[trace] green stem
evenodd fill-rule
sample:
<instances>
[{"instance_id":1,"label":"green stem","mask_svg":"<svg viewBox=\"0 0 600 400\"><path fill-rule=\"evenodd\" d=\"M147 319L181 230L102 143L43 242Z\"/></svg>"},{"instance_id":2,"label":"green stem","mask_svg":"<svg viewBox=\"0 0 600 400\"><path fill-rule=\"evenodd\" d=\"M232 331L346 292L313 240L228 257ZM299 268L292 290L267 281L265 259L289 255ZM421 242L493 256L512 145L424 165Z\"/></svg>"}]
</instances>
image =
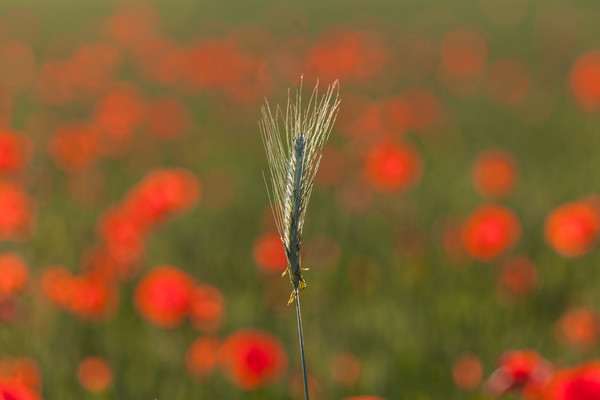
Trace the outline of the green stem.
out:
<instances>
[{"instance_id":1,"label":"green stem","mask_svg":"<svg viewBox=\"0 0 600 400\"><path fill-rule=\"evenodd\" d=\"M303 331L302 325L300 305L299 296L299 292L297 291L295 296L296 304L297 317L299 337L300 348L302 367L303 379L304 383L305 399L309 400L309 395L307 377L305 358L304 348Z\"/></svg>"}]
</instances>

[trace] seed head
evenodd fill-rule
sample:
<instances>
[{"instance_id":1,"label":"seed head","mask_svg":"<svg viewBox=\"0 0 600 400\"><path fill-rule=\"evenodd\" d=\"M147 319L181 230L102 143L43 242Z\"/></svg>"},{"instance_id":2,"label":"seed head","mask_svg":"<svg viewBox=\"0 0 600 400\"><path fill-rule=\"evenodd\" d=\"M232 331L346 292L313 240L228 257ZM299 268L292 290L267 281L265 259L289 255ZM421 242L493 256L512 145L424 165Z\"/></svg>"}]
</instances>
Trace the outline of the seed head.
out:
<instances>
[{"instance_id":1,"label":"seed head","mask_svg":"<svg viewBox=\"0 0 600 400\"><path fill-rule=\"evenodd\" d=\"M259 125L269 164L271 185L267 184L271 205L279 234L285 249L288 265L286 270L294 288L290 301L307 285L301 275L300 250L302 232L306 210L313 186L314 179L320 163L324 145L328 138L339 109L339 85L337 80L329 86L323 95L319 96L317 83L306 106L302 106L302 80L300 86L293 97L288 90L288 102L285 111L278 106L273 114L267 101L262 108L262 118Z\"/></svg>"}]
</instances>

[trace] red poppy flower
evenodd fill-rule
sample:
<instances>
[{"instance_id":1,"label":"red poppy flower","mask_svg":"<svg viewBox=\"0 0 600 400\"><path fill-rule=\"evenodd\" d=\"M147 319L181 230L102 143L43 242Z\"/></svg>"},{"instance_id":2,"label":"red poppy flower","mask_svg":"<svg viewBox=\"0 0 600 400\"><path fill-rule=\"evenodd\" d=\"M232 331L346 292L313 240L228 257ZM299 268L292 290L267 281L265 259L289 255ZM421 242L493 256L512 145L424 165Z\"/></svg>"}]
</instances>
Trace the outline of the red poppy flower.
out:
<instances>
[{"instance_id":1,"label":"red poppy flower","mask_svg":"<svg viewBox=\"0 0 600 400\"><path fill-rule=\"evenodd\" d=\"M82 264L85 269L97 275L103 276L105 279L119 281L127 280L137 273L140 267L140 263L135 261L125 261L115 258L111 252L104 246L100 246L85 251L82 258Z\"/></svg>"},{"instance_id":2,"label":"red poppy flower","mask_svg":"<svg viewBox=\"0 0 600 400\"><path fill-rule=\"evenodd\" d=\"M130 191L125 201L124 208L137 224L144 229L154 226L159 223L170 214L187 210L194 206L200 198L201 188L199 181L192 173L183 169L173 168L155 169L148 173L144 179Z\"/></svg>"},{"instance_id":3,"label":"red poppy flower","mask_svg":"<svg viewBox=\"0 0 600 400\"><path fill-rule=\"evenodd\" d=\"M281 273L287 268L287 260L284 248L278 233L265 233L256 239L253 245L253 254L255 262L264 271Z\"/></svg>"},{"instance_id":4,"label":"red poppy flower","mask_svg":"<svg viewBox=\"0 0 600 400\"><path fill-rule=\"evenodd\" d=\"M142 119L145 111L142 101L142 97L138 89L133 84L122 84L107 93L104 97L100 99L96 106L96 111L95 122L103 134L114 140L121 140L129 138Z\"/></svg>"},{"instance_id":5,"label":"red poppy flower","mask_svg":"<svg viewBox=\"0 0 600 400\"><path fill-rule=\"evenodd\" d=\"M151 37L155 35L160 23L158 15L155 9L151 4L140 1L127 3L119 9L107 22L107 29L111 36L121 45L125 47L135 48L146 41Z\"/></svg>"},{"instance_id":6,"label":"red poppy flower","mask_svg":"<svg viewBox=\"0 0 600 400\"><path fill-rule=\"evenodd\" d=\"M113 283L108 281L101 276L93 273L85 273L79 276L73 276L65 267L52 267L45 270L42 279L42 288L46 296L57 305L78 316L85 319L96 319L105 317L115 309L118 303L118 293Z\"/></svg>"},{"instance_id":7,"label":"red poppy flower","mask_svg":"<svg viewBox=\"0 0 600 400\"><path fill-rule=\"evenodd\" d=\"M70 69L73 76L73 82L80 93L89 96L96 96L103 92L108 86L113 79L117 67L121 60L120 54L116 48L106 43L86 43L80 47L69 61Z\"/></svg>"},{"instance_id":8,"label":"red poppy flower","mask_svg":"<svg viewBox=\"0 0 600 400\"><path fill-rule=\"evenodd\" d=\"M526 96L529 92L531 87L531 79L528 71L522 61L515 59L498 60L488 66L486 73L486 87L488 95L490 99L502 105L515 105L523 101Z\"/></svg>"},{"instance_id":9,"label":"red poppy flower","mask_svg":"<svg viewBox=\"0 0 600 400\"><path fill-rule=\"evenodd\" d=\"M340 30L335 30L327 33L312 49L307 58L307 68L326 81L337 79L344 80L348 78L367 79L373 76L382 69L388 59L388 55L380 38L373 34L361 31L351 32Z\"/></svg>"},{"instance_id":10,"label":"red poppy flower","mask_svg":"<svg viewBox=\"0 0 600 400\"><path fill-rule=\"evenodd\" d=\"M14 253L6 253L1 255L0 256L0 299L10 296L21 291L24 287L28 278L28 268L27 266L20 256Z\"/></svg>"},{"instance_id":11,"label":"red poppy flower","mask_svg":"<svg viewBox=\"0 0 600 400\"><path fill-rule=\"evenodd\" d=\"M406 99L410 107L410 116L409 120L410 124L410 128L417 132L424 132L431 128L441 115L442 109L442 103L438 96L432 91L428 89L418 87L410 90L405 93Z\"/></svg>"},{"instance_id":12,"label":"red poppy flower","mask_svg":"<svg viewBox=\"0 0 600 400\"><path fill-rule=\"evenodd\" d=\"M392 123L398 121L398 113L394 116L390 115L394 112L397 112L397 104L390 105L374 102L363 106L359 114L355 115L351 124L349 124L345 130L345 132L351 135L361 135L380 138L384 137L389 133L388 122ZM403 133L401 125L399 129L393 133ZM385 120L387 116L390 121Z\"/></svg>"},{"instance_id":13,"label":"red poppy flower","mask_svg":"<svg viewBox=\"0 0 600 400\"><path fill-rule=\"evenodd\" d=\"M5 381L12 380L21 384L36 392L40 391L41 385L41 377L40 370L36 362L32 359L28 357L20 357L18 358L4 358L0 359L0 381Z\"/></svg>"},{"instance_id":14,"label":"red poppy flower","mask_svg":"<svg viewBox=\"0 0 600 400\"><path fill-rule=\"evenodd\" d=\"M189 63L190 51L186 48L182 47L171 39L159 36L154 36L153 38L139 43L135 50L136 63L143 74L151 81L164 85L173 85L179 82L187 71Z\"/></svg>"},{"instance_id":15,"label":"red poppy flower","mask_svg":"<svg viewBox=\"0 0 600 400\"><path fill-rule=\"evenodd\" d=\"M500 279L500 287L505 291L513 295L518 298L525 296L533 290L537 284L538 274L535 264L529 259L525 257L512 257L502 267Z\"/></svg>"},{"instance_id":16,"label":"red poppy flower","mask_svg":"<svg viewBox=\"0 0 600 400\"><path fill-rule=\"evenodd\" d=\"M91 319L96 319L105 317L116 308L118 301L118 293L114 284L108 281L101 276L90 273L85 273L79 276L73 277L67 283L67 297L65 308L69 311L82 318Z\"/></svg>"},{"instance_id":17,"label":"red poppy flower","mask_svg":"<svg viewBox=\"0 0 600 400\"><path fill-rule=\"evenodd\" d=\"M490 198L501 198L510 194L514 188L517 174L517 165L516 161L512 155L506 151L501 149L490 149L484 151L477 156L472 169L472 178L476 189L482 196Z\"/></svg>"},{"instance_id":18,"label":"red poppy flower","mask_svg":"<svg viewBox=\"0 0 600 400\"><path fill-rule=\"evenodd\" d=\"M404 133L412 127L413 108L411 103L406 96L396 96L389 99L385 104L384 112L387 124L392 132L397 135Z\"/></svg>"},{"instance_id":19,"label":"red poppy flower","mask_svg":"<svg viewBox=\"0 0 600 400\"><path fill-rule=\"evenodd\" d=\"M204 284L194 287L190 296L190 308L189 313L192 324L198 329L204 331L215 331L221 326L224 316L224 301L223 296L220 290L213 286Z\"/></svg>"},{"instance_id":20,"label":"red poppy flower","mask_svg":"<svg viewBox=\"0 0 600 400\"><path fill-rule=\"evenodd\" d=\"M357 383L361 374L361 364L358 358L353 353L345 352L340 354L336 355L331 364L331 376L335 381L344 386L351 386Z\"/></svg>"},{"instance_id":21,"label":"red poppy flower","mask_svg":"<svg viewBox=\"0 0 600 400\"><path fill-rule=\"evenodd\" d=\"M495 397L499 397L510 391L520 393L524 399L540 399L539 395L550 378L552 373L550 364L545 360L536 352L532 350L512 350L506 352L501 356L498 369L486 380L485 387L485 391L489 394Z\"/></svg>"},{"instance_id":22,"label":"red poppy flower","mask_svg":"<svg viewBox=\"0 0 600 400\"><path fill-rule=\"evenodd\" d=\"M205 336L197 339L192 343L186 352L186 366L189 376L194 379L200 379L208 377L213 371L216 365L218 358L218 354L220 346L220 341L218 338L211 336Z\"/></svg>"},{"instance_id":23,"label":"red poppy flower","mask_svg":"<svg viewBox=\"0 0 600 400\"><path fill-rule=\"evenodd\" d=\"M167 328L173 328L178 326L183 320L187 314L190 308L190 298L193 287L193 282L190 276L184 272L173 266L164 265L156 267L151 271L145 275L136 287L134 298L136 307L142 316L151 322L159 326Z\"/></svg>"},{"instance_id":24,"label":"red poppy flower","mask_svg":"<svg viewBox=\"0 0 600 400\"><path fill-rule=\"evenodd\" d=\"M415 185L418 181L421 175L422 165L419 153L406 145L379 144L370 149L367 155L365 169L365 175L368 182L376 189L382 192L397 190L405 190Z\"/></svg>"},{"instance_id":25,"label":"red poppy flower","mask_svg":"<svg viewBox=\"0 0 600 400\"><path fill-rule=\"evenodd\" d=\"M91 126L83 124L71 124L59 127L53 134L50 143L50 152L56 164L61 168L69 172L75 173L84 171L93 163L100 153L100 143L95 129Z\"/></svg>"},{"instance_id":26,"label":"red poppy flower","mask_svg":"<svg viewBox=\"0 0 600 400\"><path fill-rule=\"evenodd\" d=\"M26 166L29 151L31 146L29 139L10 130L0 127L0 174L9 174L21 171Z\"/></svg>"},{"instance_id":27,"label":"red poppy flower","mask_svg":"<svg viewBox=\"0 0 600 400\"><path fill-rule=\"evenodd\" d=\"M481 71L485 63L487 56L487 44L485 39L480 32L469 28L458 28L447 34L443 39L441 46L441 60L443 68L451 75L458 78L462 78L474 75Z\"/></svg>"},{"instance_id":28,"label":"red poppy flower","mask_svg":"<svg viewBox=\"0 0 600 400\"><path fill-rule=\"evenodd\" d=\"M441 64L438 73L438 77L444 85L457 94L462 95L469 95L476 91L479 87L481 81L483 69L487 58L488 48L485 37L478 31L470 28L462 27L454 30L447 34L443 39L441 45Z\"/></svg>"},{"instance_id":29,"label":"red poppy flower","mask_svg":"<svg viewBox=\"0 0 600 400\"><path fill-rule=\"evenodd\" d=\"M580 107L587 111L593 111L600 108L600 50L591 50L581 55L575 62L572 68L569 80L571 88Z\"/></svg>"},{"instance_id":30,"label":"red poppy flower","mask_svg":"<svg viewBox=\"0 0 600 400\"><path fill-rule=\"evenodd\" d=\"M278 338L267 332L255 330L239 330L228 337L221 348L219 355L219 362L222 370L232 381L235 385L244 390L253 390L267 385L281 378L287 367L287 357L284 349Z\"/></svg>"},{"instance_id":31,"label":"red poppy flower","mask_svg":"<svg viewBox=\"0 0 600 400\"><path fill-rule=\"evenodd\" d=\"M171 139L176 137L184 131L189 124L189 112L184 103L176 98L172 97L162 97L152 101L149 106L148 124L150 132L157 137L164 139Z\"/></svg>"},{"instance_id":32,"label":"red poppy flower","mask_svg":"<svg viewBox=\"0 0 600 400\"><path fill-rule=\"evenodd\" d=\"M33 220L31 200L25 191L19 186L13 183L5 181L0 181L0 240L13 239L21 239L27 236L33 227Z\"/></svg>"},{"instance_id":33,"label":"red poppy flower","mask_svg":"<svg viewBox=\"0 0 600 400\"><path fill-rule=\"evenodd\" d=\"M522 386L532 379L538 379L547 375L549 365L538 353L532 350L512 350L504 353L500 359L500 370L502 370L505 375L509 377L513 385L518 386Z\"/></svg>"},{"instance_id":34,"label":"red poppy flower","mask_svg":"<svg viewBox=\"0 0 600 400\"><path fill-rule=\"evenodd\" d=\"M41 398L32 390L20 382L12 380L8 380L0 379L0 400L41 400Z\"/></svg>"},{"instance_id":35,"label":"red poppy flower","mask_svg":"<svg viewBox=\"0 0 600 400\"><path fill-rule=\"evenodd\" d=\"M591 362L560 371L556 373L544 391L543 400L593 400L600 399L600 361Z\"/></svg>"},{"instance_id":36,"label":"red poppy flower","mask_svg":"<svg viewBox=\"0 0 600 400\"><path fill-rule=\"evenodd\" d=\"M232 96L237 101L246 102L254 100L258 94L265 91L265 86L269 86L269 77L261 71L261 64L260 60L242 53L236 45L230 41L205 40L197 45L190 53L189 60L188 79L192 87L197 88L209 87L210 88L224 90Z\"/></svg>"},{"instance_id":37,"label":"red poppy flower","mask_svg":"<svg viewBox=\"0 0 600 400\"><path fill-rule=\"evenodd\" d=\"M100 233L108 251L116 260L127 263L136 261L140 258L144 250L144 239L142 229L131 214L119 207L111 207L102 215L99 224Z\"/></svg>"},{"instance_id":38,"label":"red poppy flower","mask_svg":"<svg viewBox=\"0 0 600 400\"><path fill-rule=\"evenodd\" d=\"M473 258L483 261L490 261L494 259L511 247L518 239L520 235L520 222L512 212L500 205L484 205L474 210L463 223L461 235L463 245L467 251Z\"/></svg>"},{"instance_id":39,"label":"red poppy flower","mask_svg":"<svg viewBox=\"0 0 600 400\"><path fill-rule=\"evenodd\" d=\"M42 276L42 290L46 297L59 306L64 307L68 304L70 295L70 288L72 280L72 275L67 269L61 266L54 266L44 269Z\"/></svg>"},{"instance_id":40,"label":"red poppy flower","mask_svg":"<svg viewBox=\"0 0 600 400\"><path fill-rule=\"evenodd\" d=\"M556 333L559 339L565 342L569 345L581 348L588 348L596 342L600 334L600 316L596 310L583 308L572 308L563 315L558 322L556 328Z\"/></svg>"},{"instance_id":41,"label":"red poppy flower","mask_svg":"<svg viewBox=\"0 0 600 400\"><path fill-rule=\"evenodd\" d=\"M36 86L38 94L43 101L49 104L56 105L61 105L73 100L77 92L75 77L72 73L70 64L65 61L48 61L42 65L37 79Z\"/></svg>"},{"instance_id":42,"label":"red poppy flower","mask_svg":"<svg viewBox=\"0 0 600 400\"><path fill-rule=\"evenodd\" d=\"M600 216L598 210L592 204L581 201L564 204L554 209L546 220L544 231L547 242L560 254L565 257L571 258L580 256L586 253L591 249L600 228Z\"/></svg>"},{"instance_id":43,"label":"red poppy flower","mask_svg":"<svg viewBox=\"0 0 600 400\"><path fill-rule=\"evenodd\" d=\"M480 361L475 355L469 354L463 354L453 363L452 374L455 385L460 389L470 391L476 389L479 385L482 379L483 373L483 369Z\"/></svg>"},{"instance_id":44,"label":"red poppy flower","mask_svg":"<svg viewBox=\"0 0 600 400\"><path fill-rule=\"evenodd\" d=\"M112 369L108 363L103 358L95 356L88 356L80 362L77 368L77 377L82 387L86 390L93 393L100 393L105 391L112 384L113 376Z\"/></svg>"}]
</instances>

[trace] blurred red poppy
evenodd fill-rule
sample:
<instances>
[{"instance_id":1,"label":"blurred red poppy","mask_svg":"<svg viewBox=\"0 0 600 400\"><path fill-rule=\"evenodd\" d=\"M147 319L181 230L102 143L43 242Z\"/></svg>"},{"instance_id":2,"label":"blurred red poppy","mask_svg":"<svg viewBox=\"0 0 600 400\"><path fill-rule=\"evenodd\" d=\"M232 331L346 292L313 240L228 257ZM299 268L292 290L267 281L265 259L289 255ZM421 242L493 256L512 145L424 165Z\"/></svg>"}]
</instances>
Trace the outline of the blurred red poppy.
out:
<instances>
[{"instance_id":1,"label":"blurred red poppy","mask_svg":"<svg viewBox=\"0 0 600 400\"><path fill-rule=\"evenodd\" d=\"M538 272L534 262L525 257L519 256L515 256L506 261L503 265L500 274L499 284L501 289L511 295L517 300L522 298L531 292L536 287L538 279Z\"/></svg>"},{"instance_id":2,"label":"blurred red poppy","mask_svg":"<svg viewBox=\"0 0 600 400\"><path fill-rule=\"evenodd\" d=\"M37 79L36 86L39 97L45 102L52 105L61 105L73 100L77 93L75 77L72 73L70 64L65 61L48 61L41 66Z\"/></svg>"},{"instance_id":3,"label":"blurred red poppy","mask_svg":"<svg viewBox=\"0 0 600 400\"><path fill-rule=\"evenodd\" d=\"M425 132L432 127L439 118L442 112L442 103L437 94L431 90L423 87L416 87L409 90L405 94L405 96L410 108L409 128L417 132Z\"/></svg>"},{"instance_id":4,"label":"blurred red poppy","mask_svg":"<svg viewBox=\"0 0 600 400\"><path fill-rule=\"evenodd\" d=\"M205 336L197 339L190 345L186 352L186 368L191 378L196 379L203 379L208 377L213 371L217 363L220 346L220 341L217 337L211 336Z\"/></svg>"},{"instance_id":5,"label":"blurred red poppy","mask_svg":"<svg viewBox=\"0 0 600 400\"><path fill-rule=\"evenodd\" d=\"M173 168L161 168L149 172L142 181L132 188L125 199L123 207L139 227L144 230L155 226L160 223L169 215L187 210L194 206L199 200L201 195L201 186L196 176L185 169Z\"/></svg>"},{"instance_id":6,"label":"blurred red poppy","mask_svg":"<svg viewBox=\"0 0 600 400\"><path fill-rule=\"evenodd\" d=\"M486 88L488 95L492 101L502 105L516 105L523 101L531 88L531 79L528 71L522 61L515 59L502 59L496 61L488 66L486 73Z\"/></svg>"},{"instance_id":7,"label":"blurred red poppy","mask_svg":"<svg viewBox=\"0 0 600 400\"><path fill-rule=\"evenodd\" d=\"M555 374L543 393L543 400L591 400L600 399L600 361L594 361L559 371Z\"/></svg>"},{"instance_id":8,"label":"blurred red poppy","mask_svg":"<svg viewBox=\"0 0 600 400\"><path fill-rule=\"evenodd\" d=\"M304 378L302 372L297 371L290 374L287 384L288 386L288 394L290 399L300 399L305 398ZM309 397L318 399L322 397L323 391L322 384L319 378L315 375L308 373L307 376L307 382Z\"/></svg>"},{"instance_id":9,"label":"blurred red poppy","mask_svg":"<svg viewBox=\"0 0 600 400\"><path fill-rule=\"evenodd\" d=\"M570 73L569 82L578 104L582 108L586 111L592 111L600 109L600 50L590 50L579 57L575 62Z\"/></svg>"},{"instance_id":10,"label":"blurred red poppy","mask_svg":"<svg viewBox=\"0 0 600 400\"><path fill-rule=\"evenodd\" d=\"M588 252L592 247L596 239L600 226L600 216L597 208L593 205L584 201L578 201L564 204L554 209L546 219L544 231L546 240L552 248L561 255L568 258L572 258L580 256Z\"/></svg>"},{"instance_id":11,"label":"blurred red poppy","mask_svg":"<svg viewBox=\"0 0 600 400\"><path fill-rule=\"evenodd\" d=\"M540 399L540 394L551 376L552 372L550 364L545 360L536 352L532 350L512 350L506 352L501 356L498 369L495 370L486 381L484 391L488 394L494 397L499 397L509 392L513 392L521 394L524 399Z\"/></svg>"},{"instance_id":12,"label":"blurred red poppy","mask_svg":"<svg viewBox=\"0 0 600 400\"><path fill-rule=\"evenodd\" d=\"M196 286L192 289L190 297L190 308L189 313L192 324L199 330L211 332L220 328L224 318L224 301L223 296L220 290L213 286L204 284Z\"/></svg>"},{"instance_id":13,"label":"blurred red poppy","mask_svg":"<svg viewBox=\"0 0 600 400\"><path fill-rule=\"evenodd\" d=\"M270 85L270 78L262 69L263 63L259 60L242 52L232 41L205 40L191 50L189 59L188 80L192 87L199 89L205 87L223 90L230 94L233 99L242 102L249 102L259 97Z\"/></svg>"},{"instance_id":14,"label":"blurred red poppy","mask_svg":"<svg viewBox=\"0 0 600 400\"><path fill-rule=\"evenodd\" d=\"M466 353L459 356L459 358L454 361L452 369L452 374L455 385L462 390L471 391L477 388L482 380L483 370L480 360L474 355Z\"/></svg>"},{"instance_id":15,"label":"blurred red poppy","mask_svg":"<svg viewBox=\"0 0 600 400\"><path fill-rule=\"evenodd\" d=\"M154 36L160 25L159 17L154 7L149 3L141 1L132 1L124 4L115 14L111 16L107 22L107 30L117 43L125 47L134 48Z\"/></svg>"},{"instance_id":16,"label":"blurred red poppy","mask_svg":"<svg viewBox=\"0 0 600 400\"><path fill-rule=\"evenodd\" d=\"M23 290L27 282L29 273L28 271L28 267L20 256L14 253L5 253L0 256L0 299L2 299L13 295Z\"/></svg>"},{"instance_id":17,"label":"blurred red poppy","mask_svg":"<svg viewBox=\"0 0 600 400\"><path fill-rule=\"evenodd\" d=\"M487 44L485 39L479 31L466 27L462 27L454 30L445 35L441 44L441 59L442 65L448 73L455 77L460 78L474 75L480 72L483 68L487 58Z\"/></svg>"},{"instance_id":18,"label":"blurred red poppy","mask_svg":"<svg viewBox=\"0 0 600 400\"><path fill-rule=\"evenodd\" d=\"M33 227L32 203L26 192L19 186L11 182L5 181L0 181L0 240L5 240L10 239L17 240L27 238Z\"/></svg>"},{"instance_id":19,"label":"blurred red poppy","mask_svg":"<svg viewBox=\"0 0 600 400\"><path fill-rule=\"evenodd\" d=\"M361 364L359 359L353 354L349 352L345 352L336 355L332 361L330 369L332 378L341 385L346 386L351 386L357 383L361 374Z\"/></svg>"},{"instance_id":20,"label":"blurred red poppy","mask_svg":"<svg viewBox=\"0 0 600 400\"><path fill-rule=\"evenodd\" d=\"M185 104L180 100L174 97L163 96L152 101L149 106L148 124L150 132L156 137L164 139L171 139L175 138L183 133L190 123L189 118L189 112Z\"/></svg>"},{"instance_id":21,"label":"blurred red poppy","mask_svg":"<svg viewBox=\"0 0 600 400\"><path fill-rule=\"evenodd\" d=\"M382 138L389 134L389 127L385 118L389 116L390 121L397 122L399 113L393 116L389 114L399 111L393 107L397 104L388 105L380 102L372 102L362 106L359 114L353 116L352 123L347 126L345 132L354 136L363 136L371 138ZM392 127L396 129L395 135L403 133L403 127L397 125Z\"/></svg>"},{"instance_id":22,"label":"blurred red poppy","mask_svg":"<svg viewBox=\"0 0 600 400\"><path fill-rule=\"evenodd\" d=\"M438 73L438 77L444 85L457 94L462 95L467 95L472 93L477 90L480 84L485 63L487 59L488 47L485 37L478 31L474 29L466 27L460 27L450 32L444 36L441 45L441 65Z\"/></svg>"},{"instance_id":23,"label":"blurred red poppy","mask_svg":"<svg viewBox=\"0 0 600 400\"><path fill-rule=\"evenodd\" d=\"M67 287L69 297L65 306L66 309L83 318L96 319L105 317L116 309L118 302L118 293L115 285L102 277L91 273L85 273L71 279Z\"/></svg>"},{"instance_id":24,"label":"blurred red poppy","mask_svg":"<svg viewBox=\"0 0 600 400\"><path fill-rule=\"evenodd\" d=\"M151 322L161 327L168 328L175 328L180 324L188 313L190 308L190 298L193 287L193 281L191 277L176 267L166 265L162 265L154 268L144 276L138 284L135 291L134 297L135 305L139 313L145 318Z\"/></svg>"},{"instance_id":25,"label":"blurred red poppy","mask_svg":"<svg viewBox=\"0 0 600 400\"><path fill-rule=\"evenodd\" d=\"M21 171L24 169L27 163L32 144L29 138L23 135L20 135L9 129L0 127L0 174L10 174Z\"/></svg>"},{"instance_id":26,"label":"blurred red poppy","mask_svg":"<svg viewBox=\"0 0 600 400\"><path fill-rule=\"evenodd\" d=\"M422 168L421 158L418 152L407 145L383 144L378 144L371 148L367 155L364 173L368 183L376 189L382 192L386 192L396 190L405 190L410 188L416 184L421 176Z\"/></svg>"},{"instance_id":27,"label":"blurred red poppy","mask_svg":"<svg viewBox=\"0 0 600 400\"><path fill-rule=\"evenodd\" d=\"M47 268L43 271L41 280L42 284L42 290L45 296L53 302L60 306L65 307L69 300L70 292L70 285L72 277L71 273L64 267L60 266L53 266Z\"/></svg>"},{"instance_id":28,"label":"blurred red poppy","mask_svg":"<svg viewBox=\"0 0 600 400\"><path fill-rule=\"evenodd\" d=\"M88 356L80 362L77 368L77 377L82 387L89 392L96 393L100 393L106 391L112 383L113 379L113 374L112 369L105 359L97 356Z\"/></svg>"},{"instance_id":29,"label":"blurred red poppy","mask_svg":"<svg viewBox=\"0 0 600 400\"><path fill-rule=\"evenodd\" d=\"M61 126L55 130L50 141L50 152L56 164L67 172L76 173L85 171L95 160L100 154L100 142L94 127L86 124L69 124Z\"/></svg>"},{"instance_id":30,"label":"blurred red poppy","mask_svg":"<svg viewBox=\"0 0 600 400\"><path fill-rule=\"evenodd\" d=\"M118 302L118 293L114 284L108 281L101 276L93 273L85 273L79 276L74 276L64 267L57 266L55 267L47 268L42 275L42 288L45 294L48 298L59 306L81 318L88 319L97 319L105 317L116 309Z\"/></svg>"},{"instance_id":31,"label":"blurred red poppy","mask_svg":"<svg viewBox=\"0 0 600 400\"><path fill-rule=\"evenodd\" d=\"M114 256L105 246L99 246L85 251L82 257L82 265L85 269L90 271L97 275L103 276L105 279L117 281L123 281L129 279L138 271L141 266L137 260L120 260Z\"/></svg>"},{"instance_id":32,"label":"blurred red poppy","mask_svg":"<svg viewBox=\"0 0 600 400\"><path fill-rule=\"evenodd\" d=\"M253 245L253 254L255 263L264 271L269 272L281 273L287 268L287 260L284 248L278 233L265 233L256 239Z\"/></svg>"},{"instance_id":33,"label":"blurred red poppy","mask_svg":"<svg viewBox=\"0 0 600 400\"><path fill-rule=\"evenodd\" d=\"M472 212L463 223L461 234L463 245L469 254L474 258L481 261L490 261L494 259L514 245L520 236L521 229L519 220L511 211L500 205L482 205Z\"/></svg>"},{"instance_id":34,"label":"blurred red poppy","mask_svg":"<svg viewBox=\"0 0 600 400\"><path fill-rule=\"evenodd\" d=\"M581 308L572 308L562 315L556 326L556 334L559 340L566 342L566 344L584 349L588 348L595 343L600 335L600 315L595 309Z\"/></svg>"},{"instance_id":35,"label":"blurred red poppy","mask_svg":"<svg viewBox=\"0 0 600 400\"><path fill-rule=\"evenodd\" d=\"M170 38L159 36L155 36L152 38L139 43L135 50L135 60L139 69L150 81L164 85L176 85L185 76L188 67L190 52L187 48L181 46L174 40Z\"/></svg>"},{"instance_id":36,"label":"blurred red poppy","mask_svg":"<svg viewBox=\"0 0 600 400\"><path fill-rule=\"evenodd\" d=\"M145 244L142 229L132 215L118 206L114 206L106 210L101 217L99 223L100 234L107 249L114 258L118 261L126 263L134 262L140 258L145 248Z\"/></svg>"},{"instance_id":37,"label":"blurred red poppy","mask_svg":"<svg viewBox=\"0 0 600 400\"><path fill-rule=\"evenodd\" d=\"M41 400L41 397L29 388L20 382L12 380L8 380L0 379L0 400Z\"/></svg>"},{"instance_id":38,"label":"blurred red poppy","mask_svg":"<svg viewBox=\"0 0 600 400\"><path fill-rule=\"evenodd\" d=\"M287 357L284 349L278 338L267 332L256 330L238 330L228 337L222 346L219 355L219 363L223 372L235 385L244 390L253 390L270 384L281 378L287 367Z\"/></svg>"},{"instance_id":39,"label":"blurred red poppy","mask_svg":"<svg viewBox=\"0 0 600 400\"><path fill-rule=\"evenodd\" d=\"M81 46L69 61L70 70L73 75L73 83L80 93L89 96L96 96L102 93L107 88L114 78L115 73L118 66L121 61L121 56L116 48L107 43L97 42L99 43L87 43Z\"/></svg>"},{"instance_id":40,"label":"blurred red poppy","mask_svg":"<svg viewBox=\"0 0 600 400\"><path fill-rule=\"evenodd\" d=\"M493 148L481 152L477 157L473 165L472 172L472 178L476 189L482 196L490 198L500 198L505 197L511 193L514 188L517 176L517 163L513 156L508 152L502 149L497 148Z\"/></svg>"},{"instance_id":41,"label":"blurred red poppy","mask_svg":"<svg viewBox=\"0 0 600 400\"><path fill-rule=\"evenodd\" d=\"M41 373L36 361L28 357L9 358L4 357L0 359L0 381L14 381L23 385L38 393L41 388Z\"/></svg>"},{"instance_id":42,"label":"blurred red poppy","mask_svg":"<svg viewBox=\"0 0 600 400\"><path fill-rule=\"evenodd\" d=\"M105 135L111 140L121 141L130 137L135 129L142 120L145 113L145 106L143 103L142 96L138 88L132 84L128 83L124 83L115 87L102 97L98 102L96 106L95 123L99 128L101 133Z\"/></svg>"},{"instance_id":43,"label":"blurred red poppy","mask_svg":"<svg viewBox=\"0 0 600 400\"><path fill-rule=\"evenodd\" d=\"M314 45L309 54L306 62L307 68L314 76L318 76L325 81L332 81L336 79L343 81L349 78L362 79L369 79L379 72L388 60L389 56L381 38L372 33L364 31L347 31L340 28L326 33L318 43Z\"/></svg>"}]
</instances>

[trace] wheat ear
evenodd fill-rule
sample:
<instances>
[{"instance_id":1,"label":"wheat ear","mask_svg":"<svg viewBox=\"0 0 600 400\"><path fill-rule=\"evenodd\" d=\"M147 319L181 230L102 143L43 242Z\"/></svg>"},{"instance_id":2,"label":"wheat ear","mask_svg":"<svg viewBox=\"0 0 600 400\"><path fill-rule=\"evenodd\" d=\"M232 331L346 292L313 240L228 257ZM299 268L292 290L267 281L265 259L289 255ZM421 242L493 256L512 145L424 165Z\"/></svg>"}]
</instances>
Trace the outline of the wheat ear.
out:
<instances>
[{"instance_id":1,"label":"wheat ear","mask_svg":"<svg viewBox=\"0 0 600 400\"><path fill-rule=\"evenodd\" d=\"M262 119L258 122L269 165L271 185L267 184L269 199L278 231L284 247L288 264L283 276L287 273L293 287L288 303L296 302L297 316L304 383L305 397L309 400L305 363L303 335L299 297L299 292L307 286L301 272L306 269L301 266L300 251L302 232L306 210L311 194L315 175L318 169L324 146L329 136L339 109L339 85L337 81L330 85L322 96L319 96L317 83L306 106L302 106L302 78L300 86L293 98L289 90L287 105L284 112L278 105L274 115L267 101L262 108Z\"/></svg>"}]
</instances>

